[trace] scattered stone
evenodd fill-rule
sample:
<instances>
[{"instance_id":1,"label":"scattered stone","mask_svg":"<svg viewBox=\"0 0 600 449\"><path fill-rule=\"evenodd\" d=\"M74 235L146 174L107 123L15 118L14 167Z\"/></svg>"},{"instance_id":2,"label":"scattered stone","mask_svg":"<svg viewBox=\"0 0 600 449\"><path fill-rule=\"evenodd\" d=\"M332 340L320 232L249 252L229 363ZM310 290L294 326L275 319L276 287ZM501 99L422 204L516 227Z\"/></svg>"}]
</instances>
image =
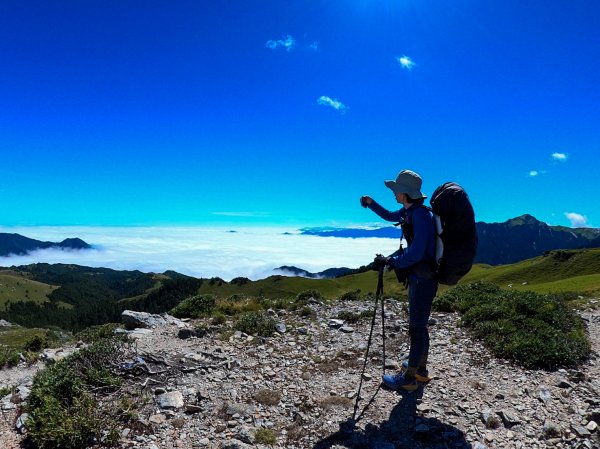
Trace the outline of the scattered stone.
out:
<instances>
[{"instance_id":1,"label":"scattered stone","mask_svg":"<svg viewBox=\"0 0 600 449\"><path fill-rule=\"evenodd\" d=\"M589 430L585 427L580 426L576 425L572 425L571 428L576 435L580 438L586 438L591 436L591 434Z\"/></svg>"},{"instance_id":2,"label":"scattered stone","mask_svg":"<svg viewBox=\"0 0 600 449\"><path fill-rule=\"evenodd\" d=\"M543 431L544 437L548 439L553 438L560 437L562 433L561 427L552 422L548 421L546 421L543 427Z\"/></svg>"},{"instance_id":3,"label":"scattered stone","mask_svg":"<svg viewBox=\"0 0 600 449\"><path fill-rule=\"evenodd\" d=\"M595 433L598 428L598 424L594 421L591 421L586 425L587 430L593 433L594 431Z\"/></svg>"},{"instance_id":4,"label":"scattered stone","mask_svg":"<svg viewBox=\"0 0 600 449\"><path fill-rule=\"evenodd\" d=\"M346 333L352 333L354 332L354 328L349 326L343 326L339 328L340 331Z\"/></svg>"},{"instance_id":5,"label":"scattered stone","mask_svg":"<svg viewBox=\"0 0 600 449\"><path fill-rule=\"evenodd\" d=\"M190 404L186 404L185 407L185 411L190 414L197 413L201 412L203 410L202 407L196 405Z\"/></svg>"},{"instance_id":6,"label":"scattered stone","mask_svg":"<svg viewBox=\"0 0 600 449\"><path fill-rule=\"evenodd\" d=\"M158 397L158 404L160 408L165 409L181 409L184 405L184 401L182 393L178 391L174 391L172 392L164 393Z\"/></svg>"},{"instance_id":7,"label":"scattered stone","mask_svg":"<svg viewBox=\"0 0 600 449\"><path fill-rule=\"evenodd\" d=\"M551 398L551 394L549 388L545 386L541 386L539 390L539 396L541 400L545 403L547 403Z\"/></svg>"},{"instance_id":8,"label":"scattered stone","mask_svg":"<svg viewBox=\"0 0 600 449\"><path fill-rule=\"evenodd\" d=\"M344 320L336 319L330 319L328 325L332 328L339 328L343 326L344 324Z\"/></svg>"},{"instance_id":9,"label":"scattered stone","mask_svg":"<svg viewBox=\"0 0 600 449\"><path fill-rule=\"evenodd\" d=\"M26 432L26 423L30 416L28 413L22 413L24 414L20 415L16 422L15 427L18 432L22 434Z\"/></svg>"},{"instance_id":10,"label":"scattered stone","mask_svg":"<svg viewBox=\"0 0 600 449\"><path fill-rule=\"evenodd\" d=\"M163 414L156 414L151 416L150 416L149 420L150 422L158 425L162 424L166 422L166 416Z\"/></svg>"},{"instance_id":11,"label":"scattered stone","mask_svg":"<svg viewBox=\"0 0 600 449\"><path fill-rule=\"evenodd\" d=\"M506 428L510 428L511 427L520 424L521 422L512 412L505 410L501 410L498 414L502 420L503 423Z\"/></svg>"},{"instance_id":12,"label":"scattered stone","mask_svg":"<svg viewBox=\"0 0 600 449\"><path fill-rule=\"evenodd\" d=\"M178 338L183 339L188 339L193 337L197 338L201 338L208 334L208 330L204 329L199 329L181 328L178 332Z\"/></svg>"},{"instance_id":13,"label":"scattered stone","mask_svg":"<svg viewBox=\"0 0 600 449\"><path fill-rule=\"evenodd\" d=\"M569 389L574 387L567 381L567 380L563 378L559 378L556 382L556 386L560 388Z\"/></svg>"},{"instance_id":14,"label":"scattered stone","mask_svg":"<svg viewBox=\"0 0 600 449\"><path fill-rule=\"evenodd\" d=\"M275 327L276 331L282 334L286 333L287 329L285 324L283 323L277 323Z\"/></svg>"},{"instance_id":15,"label":"scattered stone","mask_svg":"<svg viewBox=\"0 0 600 449\"><path fill-rule=\"evenodd\" d=\"M250 449L250 446L249 446L245 443L236 439L232 439L223 443L221 446L222 449Z\"/></svg>"}]
</instances>

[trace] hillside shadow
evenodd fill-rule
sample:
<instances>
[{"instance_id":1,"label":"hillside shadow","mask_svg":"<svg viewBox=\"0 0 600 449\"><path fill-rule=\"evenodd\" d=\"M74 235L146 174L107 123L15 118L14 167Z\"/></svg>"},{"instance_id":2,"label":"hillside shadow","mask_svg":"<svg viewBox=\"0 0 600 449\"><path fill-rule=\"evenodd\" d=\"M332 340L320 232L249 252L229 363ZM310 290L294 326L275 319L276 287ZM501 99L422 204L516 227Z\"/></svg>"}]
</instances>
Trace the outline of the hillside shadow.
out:
<instances>
[{"instance_id":1,"label":"hillside shadow","mask_svg":"<svg viewBox=\"0 0 600 449\"><path fill-rule=\"evenodd\" d=\"M472 449L472 445L466 441L464 433L460 430L435 418L417 417L417 403L423 396L423 386L416 391L411 393L399 394L378 389L357 415L357 422L368 420L365 413L372 404L377 394L389 395L389 401L399 401L391 411L388 420L377 425L368 423L364 426L364 430L356 427L351 419L341 423L339 431L326 437L315 444L312 449L329 449L333 447L353 449L416 449L437 448Z\"/></svg>"}]
</instances>

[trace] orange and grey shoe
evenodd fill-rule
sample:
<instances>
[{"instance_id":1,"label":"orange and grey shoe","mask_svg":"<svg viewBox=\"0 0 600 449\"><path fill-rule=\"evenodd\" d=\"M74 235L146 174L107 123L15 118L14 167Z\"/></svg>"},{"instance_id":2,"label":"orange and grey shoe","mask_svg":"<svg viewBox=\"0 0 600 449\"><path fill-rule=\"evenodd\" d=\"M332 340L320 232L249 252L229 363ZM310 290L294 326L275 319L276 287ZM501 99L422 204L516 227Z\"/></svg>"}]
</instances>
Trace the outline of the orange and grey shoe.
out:
<instances>
[{"instance_id":1,"label":"orange and grey shoe","mask_svg":"<svg viewBox=\"0 0 600 449\"><path fill-rule=\"evenodd\" d=\"M433 378L428 375L428 371L427 370L417 369L415 376L416 381L420 383L426 384L432 380ZM408 361L406 360L402 362L402 370L405 371L408 369Z\"/></svg>"},{"instance_id":2,"label":"orange and grey shoe","mask_svg":"<svg viewBox=\"0 0 600 449\"><path fill-rule=\"evenodd\" d=\"M405 391L409 392L414 391L418 388L418 384L416 378L410 379L406 379L404 371L394 375L382 375L382 382L384 386L391 390L398 391Z\"/></svg>"}]
</instances>

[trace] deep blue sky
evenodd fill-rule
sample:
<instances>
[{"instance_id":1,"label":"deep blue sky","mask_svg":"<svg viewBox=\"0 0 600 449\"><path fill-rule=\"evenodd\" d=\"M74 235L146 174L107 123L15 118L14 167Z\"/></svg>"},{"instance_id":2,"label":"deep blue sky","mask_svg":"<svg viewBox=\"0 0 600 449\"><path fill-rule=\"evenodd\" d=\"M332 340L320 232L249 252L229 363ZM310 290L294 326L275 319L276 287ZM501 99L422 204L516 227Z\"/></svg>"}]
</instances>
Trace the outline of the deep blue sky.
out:
<instances>
[{"instance_id":1,"label":"deep blue sky","mask_svg":"<svg viewBox=\"0 0 600 449\"><path fill-rule=\"evenodd\" d=\"M375 221L375 217L357 205L360 194L370 194L389 207L395 206L392 195L382 184L406 167L421 173L428 193L445 180L456 180L469 190L479 221L502 221L527 212L553 224L569 224L566 212L587 217L587 224L600 227L600 204L597 187L600 165L600 1L488 1L380 0L270 1L70 1L56 2L0 2L0 225L96 225L254 223L313 225L358 224ZM415 64L409 68L398 63L404 55ZM346 109L335 110L333 100L341 102Z\"/></svg>"}]
</instances>

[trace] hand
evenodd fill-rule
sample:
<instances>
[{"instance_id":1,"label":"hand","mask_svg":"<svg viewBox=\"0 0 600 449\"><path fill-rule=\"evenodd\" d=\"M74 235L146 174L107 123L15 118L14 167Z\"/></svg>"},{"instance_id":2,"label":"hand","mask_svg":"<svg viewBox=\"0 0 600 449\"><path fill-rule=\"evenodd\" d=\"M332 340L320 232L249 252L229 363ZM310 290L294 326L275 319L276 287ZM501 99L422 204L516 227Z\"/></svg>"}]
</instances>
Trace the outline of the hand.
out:
<instances>
[{"instance_id":1,"label":"hand","mask_svg":"<svg viewBox=\"0 0 600 449\"><path fill-rule=\"evenodd\" d=\"M372 265L373 269L373 270L378 271L385 268L389 263L389 258L382 255L378 254L375 258Z\"/></svg>"},{"instance_id":2,"label":"hand","mask_svg":"<svg viewBox=\"0 0 600 449\"><path fill-rule=\"evenodd\" d=\"M370 196L366 195L360 198L360 203L363 208L367 208L367 206L371 204L373 200L372 199Z\"/></svg>"}]
</instances>

